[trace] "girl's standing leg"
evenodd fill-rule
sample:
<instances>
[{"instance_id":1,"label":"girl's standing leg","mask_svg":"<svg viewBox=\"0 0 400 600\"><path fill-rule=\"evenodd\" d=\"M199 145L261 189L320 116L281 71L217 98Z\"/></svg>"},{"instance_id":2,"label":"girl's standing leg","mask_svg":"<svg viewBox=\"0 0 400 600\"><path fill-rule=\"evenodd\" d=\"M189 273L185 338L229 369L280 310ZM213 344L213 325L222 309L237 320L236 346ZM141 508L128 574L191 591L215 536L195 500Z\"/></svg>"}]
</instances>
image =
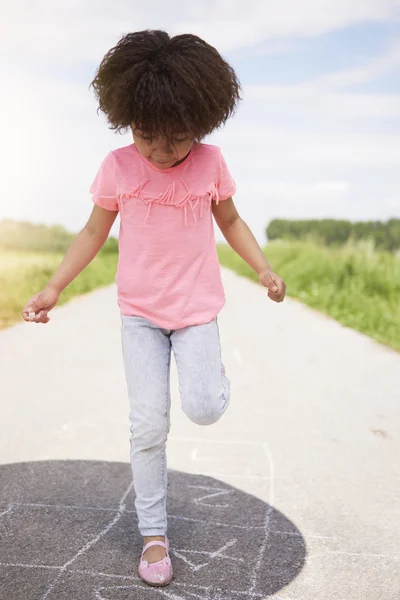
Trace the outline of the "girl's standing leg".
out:
<instances>
[{"instance_id":1,"label":"girl's standing leg","mask_svg":"<svg viewBox=\"0 0 400 600\"><path fill-rule=\"evenodd\" d=\"M194 422L200 425L209 425L217 421L228 408L230 397L230 382L226 376L222 360L218 323L217 318L206 324L191 326L173 331L171 341L177 367L182 408L186 415Z\"/></svg>"},{"instance_id":2,"label":"girl's standing leg","mask_svg":"<svg viewBox=\"0 0 400 600\"><path fill-rule=\"evenodd\" d=\"M167 476L166 442L170 427L170 371L171 345L169 332L158 327L142 317L121 315L121 330L123 355L130 407L130 456L134 487L136 495L135 504L141 536L164 536L167 531L167 512L166 508Z\"/></svg>"}]
</instances>

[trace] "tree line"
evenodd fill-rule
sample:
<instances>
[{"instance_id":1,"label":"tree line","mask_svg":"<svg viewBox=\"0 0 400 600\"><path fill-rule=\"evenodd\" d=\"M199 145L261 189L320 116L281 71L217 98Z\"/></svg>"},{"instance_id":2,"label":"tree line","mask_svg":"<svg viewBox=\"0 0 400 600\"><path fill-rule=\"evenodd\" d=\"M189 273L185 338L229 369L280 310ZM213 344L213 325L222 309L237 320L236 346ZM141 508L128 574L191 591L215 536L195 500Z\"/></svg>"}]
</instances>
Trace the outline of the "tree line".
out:
<instances>
[{"instance_id":1,"label":"tree line","mask_svg":"<svg viewBox=\"0 0 400 600\"><path fill-rule=\"evenodd\" d=\"M347 220L326 219L298 220L272 219L266 228L267 240L282 239L293 239L300 240L311 236L318 239L324 244L329 246L340 245L351 239L356 240L372 239L377 250L383 250L394 252L400 248L400 219L393 218L386 221L363 221L351 222Z\"/></svg>"}]
</instances>

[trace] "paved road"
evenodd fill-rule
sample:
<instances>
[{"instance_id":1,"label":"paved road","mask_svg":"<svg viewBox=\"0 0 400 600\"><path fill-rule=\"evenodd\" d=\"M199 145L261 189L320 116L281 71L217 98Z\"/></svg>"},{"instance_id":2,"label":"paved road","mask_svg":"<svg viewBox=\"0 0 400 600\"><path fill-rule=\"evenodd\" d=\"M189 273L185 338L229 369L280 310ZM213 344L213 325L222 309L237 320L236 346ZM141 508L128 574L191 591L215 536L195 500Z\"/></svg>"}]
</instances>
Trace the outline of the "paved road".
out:
<instances>
[{"instance_id":1,"label":"paved road","mask_svg":"<svg viewBox=\"0 0 400 600\"><path fill-rule=\"evenodd\" d=\"M207 428L192 424L180 409L175 364L172 370L172 424L168 445L169 491L168 501L169 533L176 579L164 589L154 590L142 584L136 575L137 557L142 545L136 527L128 458L128 410L120 342L120 325L115 286L101 289L53 310L49 325L21 323L0 333L1 374L0 379L1 436L0 444L0 587L8 600L37 600L87 599L114 600L170 598L174 600L260 600L265 597L286 600L400 600L400 460L400 355L290 299L279 305L268 300L264 288L223 269L227 303L219 318L224 361L232 383L231 406L219 422Z\"/></svg>"}]
</instances>

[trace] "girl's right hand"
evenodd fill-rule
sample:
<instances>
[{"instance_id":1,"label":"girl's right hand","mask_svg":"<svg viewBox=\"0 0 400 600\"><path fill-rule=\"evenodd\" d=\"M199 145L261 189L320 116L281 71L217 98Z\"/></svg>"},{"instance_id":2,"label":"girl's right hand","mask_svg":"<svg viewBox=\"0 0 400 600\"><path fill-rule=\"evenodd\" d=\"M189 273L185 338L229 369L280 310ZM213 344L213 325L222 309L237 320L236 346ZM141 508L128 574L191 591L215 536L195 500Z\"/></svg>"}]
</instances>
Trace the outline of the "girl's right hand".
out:
<instances>
[{"instance_id":1,"label":"girl's right hand","mask_svg":"<svg viewBox=\"0 0 400 600\"><path fill-rule=\"evenodd\" d=\"M48 323L50 319L47 314L56 304L59 298L60 294L56 289L51 286L46 286L43 290L33 296L26 304L22 312L22 316L25 321L29 322L44 323ZM29 313L35 313L35 316L29 316Z\"/></svg>"}]
</instances>

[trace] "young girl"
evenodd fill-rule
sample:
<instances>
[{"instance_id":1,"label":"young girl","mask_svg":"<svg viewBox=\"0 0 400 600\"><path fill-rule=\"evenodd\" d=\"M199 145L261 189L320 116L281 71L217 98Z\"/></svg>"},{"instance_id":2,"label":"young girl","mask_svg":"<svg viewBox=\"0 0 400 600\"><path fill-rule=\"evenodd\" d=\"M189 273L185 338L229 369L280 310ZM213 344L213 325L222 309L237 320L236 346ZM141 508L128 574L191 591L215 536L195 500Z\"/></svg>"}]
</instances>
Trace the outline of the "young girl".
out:
<instances>
[{"instance_id":1,"label":"young girl","mask_svg":"<svg viewBox=\"0 0 400 600\"><path fill-rule=\"evenodd\" d=\"M170 397L169 382L171 347L177 361L182 408L191 420L200 425L214 424L227 409L230 396L230 384L222 364L217 317L225 302L215 242L212 215L230 245L258 274L260 283L267 287L269 299L280 302L285 298L285 283L271 269L252 233L238 214L232 199L236 187L219 147L200 142L204 137L225 123L235 110L240 96L240 84L233 69L214 48L195 35L178 35L171 38L165 31L147 30L125 35L104 57L91 84L112 130L131 129L134 143L110 151L104 159L90 188L94 205L91 216L68 250L62 262L46 287L30 299L22 313L24 320L43 324L49 321L48 313L56 304L63 289L91 262L105 242L118 213L120 217L119 254L116 280L121 320L122 349L130 408L130 455L139 530L145 542L139 565L139 576L150 585L167 585L173 577L167 533L166 491L167 487L166 441L170 427Z\"/></svg>"}]
</instances>

